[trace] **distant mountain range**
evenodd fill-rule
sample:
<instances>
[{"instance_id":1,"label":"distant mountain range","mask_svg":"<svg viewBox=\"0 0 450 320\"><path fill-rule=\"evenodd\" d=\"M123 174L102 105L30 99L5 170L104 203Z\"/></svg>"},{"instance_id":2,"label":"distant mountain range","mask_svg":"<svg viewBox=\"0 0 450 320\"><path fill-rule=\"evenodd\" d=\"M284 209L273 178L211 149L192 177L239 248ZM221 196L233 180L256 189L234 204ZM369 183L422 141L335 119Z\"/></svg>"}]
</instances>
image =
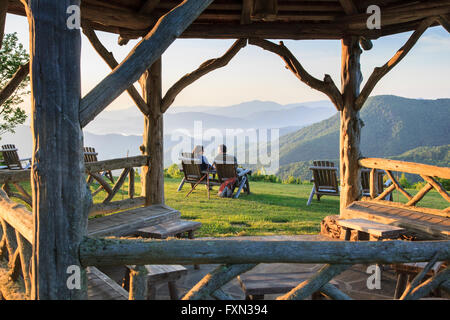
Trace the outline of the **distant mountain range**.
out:
<instances>
[{"instance_id":1,"label":"distant mountain range","mask_svg":"<svg viewBox=\"0 0 450 320\"><path fill-rule=\"evenodd\" d=\"M251 101L236 105L220 107L171 107L164 116L164 132L168 135L179 129L184 129L193 133L195 121L200 121L203 130L212 129L218 129L222 131L226 129L277 128L284 134L327 118L337 112L330 102L324 101L283 105L274 102L264 101ZM136 107L120 110L104 111L84 129L86 131L97 134L106 134L115 133L141 135L143 130L143 120L142 115Z\"/></svg>"},{"instance_id":2,"label":"distant mountain range","mask_svg":"<svg viewBox=\"0 0 450 320\"><path fill-rule=\"evenodd\" d=\"M361 112L361 118L364 123L361 134L361 148L363 156L372 157L381 157L446 166L450 166L449 146L450 142L450 99L424 100L402 98L395 96L376 96L368 99ZM327 119L289 134L280 138L280 176L293 175L305 178L310 174L307 169L311 160L322 159L339 159L339 113Z\"/></svg>"},{"instance_id":3,"label":"distant mountain range","mask_svg":"<svg viewBox=\"0 0 450 320\"><path fill-rule=\"evenodd\" d=\"M306 179L310 175L308 168L312 160L323 159L338 161L339 156L339 115L329 102L323 101L311 103L283 105L272 102L253 101L227 107L173 107L165 116L164 154L166 166L178 161L177 154L183 140L187 144L182 147L183 151L190 150L194 144L194 137L176 133L176 129L183 129L191 134L195 121L202 121L202 130L213 128L218 129L280 128L279 151L280 169L278 173L281 177L292 175ZM361 140L361 149L364 156L381 157L446 166L450 166L450 99L425 100L421 99L410 99L394 96L377 96L369 98L361 112L363 124ZM143 119L137 108L116 111L105 111L84 130L85 145L95 147L99 154L100 160L141 154L138 147L142 144L142 127ZM29 126L19 126L16 130L16 134L7 134L2 137L0 144L12 143L17 145L21 157L30 157L32 148L31 132ZM248 153L255 153L255 147L251 139L244 142ZM211 140L210 145L207 140L204 146L214 147L221 142ZM132 135L122 135L124 131Z\"/></svg>"},{"instance_id":4,"label":"distant mountain range","mask_svg":"<svg viewBox=\"0 0 450 320\"><path fill-rule=\"evenodd\" d=\"M178 159L174 155L178 149L173 151L174 145L180 148L180 144L183 140L187 145L183 150L191 150L194 144L193 133L194 125L199 123L203 131L210 129L218 129L225 137L226 129L241 129L246 130L255 129L278 128L280 136L295 131L304 126L327 118L337 112L329 101L322 101L283 105L268 101L251 101L236 105L221 107L171 107L164 117L164 135L165 165L167 166ZM143 121L143 116L136 107L120 110L104 111L84 129L84 144L96 148L100 160L140 154L139 147L142 143ZM19 126L14 134L5 134L0 141L0 143L13 143L19 148L21 157L30 157L32 150L31 130L29 126ZM179 137L184 133L188 133L189 137ZM205 147L209 141L205 138ZM220 142L211 141L216 145ZM250 143L255 141L246 141Z\"/></svg>"}]
</instances>

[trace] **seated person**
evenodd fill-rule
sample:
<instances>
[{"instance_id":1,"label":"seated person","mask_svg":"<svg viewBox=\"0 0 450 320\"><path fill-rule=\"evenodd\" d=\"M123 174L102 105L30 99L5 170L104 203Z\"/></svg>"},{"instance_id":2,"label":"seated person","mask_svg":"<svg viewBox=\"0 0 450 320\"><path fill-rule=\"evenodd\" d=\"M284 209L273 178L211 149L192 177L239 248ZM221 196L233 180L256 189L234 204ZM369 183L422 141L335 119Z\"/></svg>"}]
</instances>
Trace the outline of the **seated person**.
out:
<instances>
[{"instance_id":1,"label":"seated person","mask_svg":"<svg viewBox=\"0 0 450 320\"><path fill-rule=\"evenodd\" d=\"M204 148L202 145L198 145L196 146L195 146L192 152L194 156L194 157L198 157L202 161L201 164L201 170L204 171L214 168L213 167L211 164L210 165L207 159L203 154L204 154Z\"/></svg>"},{"instance_id":2,"label":"seated person","mask_svg":"<svg viewBox=\"0 0 450 320\"><path fill-rule=\"evenodd\" d=\"M227 149L226 145L222 144L218 146L218 153L216 157L215 156L214 164L218 163L223 164L228 164L233 163L235 164L237 173L239 173L244 169L240 168L237 168L238 163L236 157L232 155L226 153Z\"/></svg>"}]
</instances>

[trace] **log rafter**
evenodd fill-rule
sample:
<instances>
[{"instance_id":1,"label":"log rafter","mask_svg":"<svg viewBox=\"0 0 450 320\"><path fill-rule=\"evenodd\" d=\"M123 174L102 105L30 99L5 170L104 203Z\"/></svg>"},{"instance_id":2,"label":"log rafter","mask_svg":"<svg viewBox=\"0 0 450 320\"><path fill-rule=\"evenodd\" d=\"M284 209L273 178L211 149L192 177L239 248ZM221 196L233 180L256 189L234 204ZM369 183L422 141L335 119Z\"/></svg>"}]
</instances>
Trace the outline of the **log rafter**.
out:
<instances>
[{"instance_id":1,"label":"log rafter","mask_svg":"<svg viewBox=\"0 0 450 320\"><path fill-rule=\"evenodd\" d=\"M119 64L114 57L113 53L107 50L101 42L94 31L89 25L85 24L83 26L83 32L90 42L96 51L108 65L113 71ZM137 106L144 115L149 115L149 110L147 105L135 87L132 84L127 90L128 93Z\"/></svg>"},{"instance_id":2,"label":"log rafter","mask_svg":"<svg viewBox=\"0 0 450 320\"><path fill-rule=\"evenodd\" d=\"M161 103L161 111L162 113L166 112L173 102L178 94L185 88L203 76L210 72L222 67L226 66L231 60L241 49L245 47L247 43L247 39L239 39L229 48L225 54L218 58L208 60L201 64L198 69L192 72L187 74L178 80L166 93Z\"/></svg>"},{"instance_id":3,"label":"log rafter","mask_svg":"<svg viewBox=\"0 0 450 320\"><path fill-rule=\"evenodd\" d=\"M446 29L450 34L450 15L441 15L438 19L438 21L444 29Z\"/></svg>"},{"instance_id":4,"label":"log rafter","mask_svg":"<svg viewBox=\"0 0 450 320\"><path fill-rule=\"evenodd\" d=\"M213 0L186 0L168 13L160 18L153 29L136 45L126 59L117 67L82 99L80 103L80 122L82 127L84 127L125 90L138 80L141 75L157 60L168 47L200 14Z\"/></svg>"},{"instance_id":5,"label":"log rafter","mask_svg":"<svg viewBox=\"0 0 450 320\"><path fill-rule=\"evenodd\" d=\"M436 21L437 17L427 18L428 19L423 20L415 31L406 42L387 63L380 67L376 67L364 86L355 103L355 109L360 110L378 82L404 58L409 52L417 42L424 32Z\"/></svg>"},{"instance_id":6,"label":"log rafter","mask_svg":"<svg viewBox=\"0 0 450 320\"><path fill-rule=\"evenodd\" d=\"M312 88L322 92L329 97L337 109L339 111L343 109L343 97L330 76L326 74L323 81L316 78L307 72L296 58L282 42L278 45L270 41L256 38L250 38L248 43L260 47L263 49L279 55L286 63L286 68L293 72L296 77Z\"/></svg>"}]
</instances>

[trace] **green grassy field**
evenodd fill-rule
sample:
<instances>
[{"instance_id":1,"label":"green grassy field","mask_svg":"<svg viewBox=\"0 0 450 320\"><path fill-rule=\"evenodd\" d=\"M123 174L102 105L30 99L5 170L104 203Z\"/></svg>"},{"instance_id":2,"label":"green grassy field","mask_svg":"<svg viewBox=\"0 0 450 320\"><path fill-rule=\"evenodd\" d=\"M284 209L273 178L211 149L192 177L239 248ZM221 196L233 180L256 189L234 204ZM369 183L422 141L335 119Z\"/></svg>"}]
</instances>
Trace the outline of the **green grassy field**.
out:
<instances>
[{"instance_id":1,"label":"green grassy field","mask_svg":"<svg viewBox=\"0 0 450 320\"><path fill-rule=\"evenodd\" d=\"M315 197L310 207L306 205L312 185L305 185L257 182L250 182L252 194L248 195L243 192L239 199L227 198L221 198L217 196L218 187L214 187L208 201L206 186L200 185L187 199L185 196L191 185L185 185L181 192L176 192L180 179L165 178L165 190L166 204L180 211L183 219L195 220L202 223L201 229L197 232L198 236L224 237L229 236L260 235L278 235L317 234L320 230L320 222L326 215L339 215L339 198L330 196L322 197L319 203ZM418 205L442 210L449 205L437 192L431 191ZM126 182L113 200L127 199L127 185ZM402 194L394 193L394 201L405 202L406 198ZM104 192L101 192L94 197L94 202L101 202L105 196ZM136 180L136 194L140 194L140 182ZM409 189L409 193L414 194L418 191ZM94 190L97 186L93 185L90 189Z\"/></svg>"}]
</instances>

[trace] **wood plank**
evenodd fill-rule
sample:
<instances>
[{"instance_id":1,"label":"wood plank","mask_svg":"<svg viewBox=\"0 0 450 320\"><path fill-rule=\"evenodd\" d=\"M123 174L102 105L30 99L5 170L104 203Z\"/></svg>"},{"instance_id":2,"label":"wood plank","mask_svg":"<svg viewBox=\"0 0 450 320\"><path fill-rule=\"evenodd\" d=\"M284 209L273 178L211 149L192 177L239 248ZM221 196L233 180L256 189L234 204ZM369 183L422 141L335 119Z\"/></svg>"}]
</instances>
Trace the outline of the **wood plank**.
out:
<instances>
[{"instance_id":1,"label":"wood plank","mask_svg":"<svg viewBox=\"0 0 450 320\"><path fill-rule=\"evenodd\" d=\"M344 227L364 232L380 237L396 237L401 235L405 230L404 228L401 228L372 221L363 219L341 219L337 220L337 224Z\"/></svg>"},{"instance_id":2,"label":"wood plank","mask_svg":"<svg viewBox=\"0 0 450 320\"><path fill-rule=\"evenodd\" d=\"M88 300L128 300L129 295L127 291L120 286L113 280L99 270L95 267L89 267L86 269L88 280Z\"/></svg>"},{"instance_id":3,"label":"wood plank","mask_svg":"<svg viewBox=\"0 0 450 320\"><path fill-rule=\"evenodd\" d=\"M315 273L311 272L296 272L294 273L246 273L238 276L238 280L246 295L282 294L288 292L302 282L312 277Z\"/></svg>"},{"instance_id":4,"label":"wood plank","mask_svg":"<svg viewBox=\"0 0 450 320\"><path fill-rule=\"evenodd\" d=\"M202 224L200 222L183 220L178 220L176 221L172 221L144 228L139 229L134 235L139 236L146 238L162 238L162 239L173 236L177 234L189 231L193 231L201 227Z\"/></svg>"},{"instance_id":5,"label":"wood plank","mask_svg":"<svg viewBox=\"0 0 450 320\"><path fill-rule=\"evenodd\" d=\"M109 235L122 236L131 234L144 227L154 225L176 219L181 215L180 212L164 205L153 205L151 206L133 209L106 216L101 217L89 220L88 227L88 234L91 236L104 236Z\"/></svg>"},{"instance_id":6,"label":"wood plank","mask_svg":"<svg viewBox=\"0 0 450 320\"><path fill-rule=\"evenodd\" d=\"M175 281L187 274L187 270L184 266L180 265L145 265L145 269L147 270L147 280L149 285L153 285L157 284L161 282ZM136 267L135 265L127 265L127 268L132 269Z\"/></svg>"},{"instance_id":7,"label":"wood plank","mask_svg":"<svg viewBox=\"0 0 450 320\"><path fill-rule=\"evenodd\" d=\"M395 208L376 203L370 203L363 201L356 201L346 208L341 216L343 219L356 219L360 218L404 228L405 228L408 233L413 233L425 239L449 239L450 227L442 223L442 219L448 222L448 218L438 217L440 221L425 220L416 218L414 220L414 214L417 217L427 215L426 213L416 212L410 209ZM408 216L401 216L402 211L412 213Z\"/></svg>"}]
</instances>

